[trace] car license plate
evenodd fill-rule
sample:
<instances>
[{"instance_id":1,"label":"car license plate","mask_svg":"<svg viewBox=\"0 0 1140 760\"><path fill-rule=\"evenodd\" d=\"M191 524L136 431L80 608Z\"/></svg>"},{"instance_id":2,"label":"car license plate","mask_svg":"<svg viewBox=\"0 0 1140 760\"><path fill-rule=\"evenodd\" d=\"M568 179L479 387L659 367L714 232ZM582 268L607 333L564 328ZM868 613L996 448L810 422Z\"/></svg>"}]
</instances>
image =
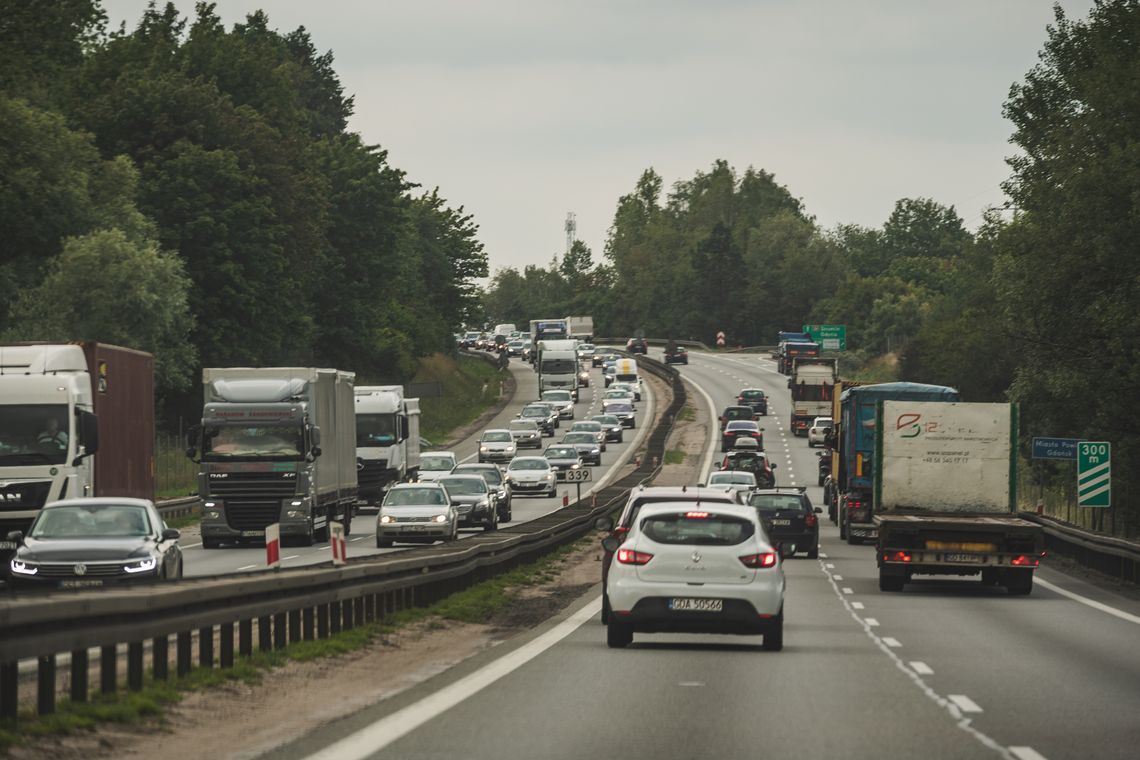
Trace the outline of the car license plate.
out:
<instances>
[{"instance_id":1,"label":"car license plate","mask_svg":"<svg viewBox=\"0 0 1140 760\"><path fill-rule=\"evenodd\" d=\"M17 546L16 542L10 541L0 541L0 550L16 550Z\"/></svg>"},{"instance_id":2,"label":"car license plate","mask_svg":"<svg viewBox=\"0 0 1140 760\"><path fill-rule=\"evenodd\" d=\"M262 537L266 534L264 530L241 530L241 536L246 537Z\"/></svg>"},{"instance_id":3,"label":"car license plate","mask_svg":"<svg viewBox=\"0 0 1140 760\"><path fill-rule=\"evenodd\" d=\"M791 526L791 519L773 519L769 522L774 526Z\"/></svg>"},{"instance_id":4,"label":"car license plate","mask_svg":"<svg viewBox=\"0 0 1140 760\"><path fill-rule=\"evenodd\" d=\"M984 559L983 555L958 553L945 554L945 560L949 562L974 563L975 564L982 563Z\"/></svg>"},{"instance_id":5,"label":"car license plate","mask_svg":"<svg viewBox=\"0 0 1140 760\"><path fill-rule=\"evenodd\" d=\"M104 581L100 579L82 579L80 580L64 580L59 583L61 588L85 588L100 587L104 585Z\"/></svg>"},{"instance_id":6,"label":"car license plate","mask_svg":"<svg viewBox=\"0 0 1140 760\"><path fill-rule=\"evenodd\" d=\"M422 525L409 525L405 526L405 530L409 532L422 532L426 527Z\"/></svg>"},{"instance_id":7,"label":"car license plate","mask_svg":"<svg viewBox=\"0 0 1140 760\"><path fill-rule=\"evenodd\" d=\"M697 611L720 612L723 608L723 600L719 599L693 598L672 598L669 603L669 609L676 611Z\"/></svg>"}]
</instances>

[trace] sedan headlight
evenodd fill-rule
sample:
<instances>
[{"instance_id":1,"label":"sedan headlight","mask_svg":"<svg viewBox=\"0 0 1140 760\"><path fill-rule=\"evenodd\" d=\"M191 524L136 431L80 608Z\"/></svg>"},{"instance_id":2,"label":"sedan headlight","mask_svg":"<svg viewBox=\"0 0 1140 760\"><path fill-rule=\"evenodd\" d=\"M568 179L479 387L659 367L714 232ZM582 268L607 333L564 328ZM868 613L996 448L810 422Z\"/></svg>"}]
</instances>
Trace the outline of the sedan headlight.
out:
<instances>
[{"instance_id":1,"label":"sedan headlight","mask_svg":"<svg viewBox=\"0 0 1140 760\"><path fill-rule=\"evenodd\" d=\"M481 453L485 453L489 450L487 446L480 446L480 451Z\"/></svg>"},{"instance_id":2,"label":"sedan headlight","mask_svg":"<svg viewBox=\"0 0 1140 760\"><path fill-rule=\"evenodd\" d=\"M487 499L482 499L478 502L477 506L481 507L485 507L484 508L489 506L489 500Z\"/></svg>"},{"instance_id":3,"label":"sedan headlight","mask_svg":"<svg viewBox=\"0 0 1140 760\"><path fill-rule=\"evenodd\" d=\"M434 517L433 521L437 523L446 523L448 520L448 515L444 514L441 514Z\"/></svg>"},{"instance_id":4,"label":"sedan headlight","mask_svg":"<svg viewBox=\"0 0 1140 760\"><path fill-rule=\"evenodd\" d=\"M381 514L379 518L379 524L389 524L394 522L394 518L390 515L386 514Z\"/></svg>"},{"instance_id":5,"label":"sedan headlight","mask_svg":"<svg viewBox=\"0 0 1140 760\"><path fill-rule=\"evenodd\" d=\"M139 573L151 571L155 569L157 565L157 558L152 556L124 565L123 570L128 573Z\"/></svg>"},{"instance_id":6,"label":"sedan headlight","mask_svg":"<svg viewBox=\"0 0 1140 760\"><path fill-rule=\"evenodd\" d=\"M554 472L548 472L546 475L546 479L549 480L553 480L557 477L556 476Z\"/></svg>"},{"instance_id":7,"label":"sedan headlight","mask_svg":"<svg viewBox=\"0 0 1140 760\"><path fill-rule=\"evenodd\" d=\"M508 452L513 452L515 449L515 444L511 444L507 446L505 450Z\"/></svg>"},{"instance_id":8,"label":"sedan headlight","mask_svg":"<svg viewBox=\"0 0 1140 760\"><path fill-rule=\"evenodd\" d=\"M16 574L31 576L37 574L40 569L36 566L21 560L13 559L10 564L12 572Z\"/></svg>"}]
</instances>

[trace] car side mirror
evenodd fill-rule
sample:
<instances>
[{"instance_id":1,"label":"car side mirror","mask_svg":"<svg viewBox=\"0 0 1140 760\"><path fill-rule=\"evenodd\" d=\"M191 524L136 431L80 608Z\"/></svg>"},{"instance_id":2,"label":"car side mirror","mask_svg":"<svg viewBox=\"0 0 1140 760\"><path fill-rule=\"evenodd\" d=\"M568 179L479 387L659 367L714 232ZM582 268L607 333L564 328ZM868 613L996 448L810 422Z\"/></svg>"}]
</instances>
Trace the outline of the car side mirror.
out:
<instances>
[{"instance_id":1,"label":"car side mirror","mask_svg":"<svg viewBox=\"0 0 1140 760\"><path fill-rule=\"evenodd\" d=\"M14 543L19 546L23 544L24 535L21 531L10 531L5 538L9 541Z\"/></svg>"},{"instance_id":2,"label":"car side mirror","mask_svg":"<svg viewBox=\"0 0 1140 760\"><path fill-rule=\"evenodd\" d=\"M621 545L621 540L616 537L611 536L602 540L601 544L604 550L611 553L616 552Z\"/></svg>"},{"instance_id":3,"label":"car side mirror","mask_svg":"<svg viewBox=\"0 0 1140 760\"><path fill-rule=\"evenodd\" d=\"M174 541L180 539L180 532L178 529L170 528L165 528L162 533L161 537L162 541Z\"/></svg>"},{"instance_id":4,"label":"car side mirror","mask_svg":"<svg viewBox=\"0 0 1140 760\"><path fill-rule=\"evenodd\" d=\"M311 449L311 455L314 459L321 456L323 452L322 448L318 445L314 445Z\"/></svg>"},{"instance_id":5,"label":"car side mirror","mask_svg":"<svg viewBox=\"0 0 1140 760\"><path fill-rule=\"evenodd\" d=\"M599 531L612 531L614 528L614 522L612 517L606 516L604 517L599 517L595 522L595 529Z\"/></svg>"}]
</instances>

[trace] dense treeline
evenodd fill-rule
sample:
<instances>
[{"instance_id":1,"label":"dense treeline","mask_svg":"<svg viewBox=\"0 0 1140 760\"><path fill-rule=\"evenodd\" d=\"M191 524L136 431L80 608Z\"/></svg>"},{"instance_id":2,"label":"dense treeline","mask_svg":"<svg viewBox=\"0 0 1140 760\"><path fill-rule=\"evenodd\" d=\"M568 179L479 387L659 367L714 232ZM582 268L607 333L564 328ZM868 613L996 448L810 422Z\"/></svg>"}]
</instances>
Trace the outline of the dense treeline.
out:
<instances>
[{"instance_id":1,"label":"dense treeline","mask_svg":"<svg viewBox=\"0 0 1140 760\"><path fill-rule=\"evenodd\" d=\"M778 329L797 329L802 323L845 323L855 358L889 355L903 379L957 386L968 401L1011 400L1021 402L1024 441L1037 434L1113 442L1114 501L1140 520L1135 499L1140 473L1140 315L1140 21L1140 4L1133 0L1103 0L1082 21L1068 19L1058 7L1039 64L1012 88L1004 112L1014 126L1008 213L988 212L972 234L954 209L928 199L901 199L881 228L847 225L821 230L798 198L766 172L750 168L740 174L722 161L663 192L663 179L650 169L618 203L601 265L594 265L585 246L547 268L505 269L495 273L484 302L491 319L513 321L588 308L602 334L711 339L723 329L732 343L772 344ZM1071 467L1060 466L1053 474L1067 483L1073 476Z\"/></svg>"},{"instance_id":2,"label":"dense treeline","mask_svg":"<svg viewBox=\"0 0 1140 760\"><path fill-rule=\"evenodd\" d=\"M471 218L435 193L418 191L378 148L346 129L354 104L337 79L331 53L319 54L303 27L285 34L273 30L262 11L226 30L211 4L200 3L192 20L180 17L172 5L150 6L134 29L109 32L97 0L56 0L39 4L5 0L0 6L0 331L5 340L92 339L144 348L156 354L162 394L194 398L198 366L309 364L355 369L363 379L401 381L414 371L416 357L453 346L451 336L481 305L474 280L487 274L486 257Z\"/></svg>"}]
</instances>

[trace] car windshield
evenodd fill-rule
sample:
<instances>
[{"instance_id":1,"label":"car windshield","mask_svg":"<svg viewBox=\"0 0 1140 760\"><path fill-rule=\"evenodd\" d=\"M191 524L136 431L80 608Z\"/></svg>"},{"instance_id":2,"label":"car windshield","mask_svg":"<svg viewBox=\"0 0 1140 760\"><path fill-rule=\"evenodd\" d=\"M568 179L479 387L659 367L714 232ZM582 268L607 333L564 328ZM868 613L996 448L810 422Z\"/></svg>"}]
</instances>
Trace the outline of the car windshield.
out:
<instances>
[{"instance_id":1,"label":"car windshield","mask_svg":"<svg viewBox=\"0 0 1140 760\"><path fill-rule=\"evenodd\" d=\"M511 442L512 440L509 431L493 431L484 433L482 440L485 442Z\"/></svg>"},{"instance_id":2,"label":"car windshield","mask_svg":"<svg viewBox=\"0 0 1140 760\"><path fill-rule=\"evenodd\" d=\"M596 440L593 434L588 432L578 432L576 433L569 433L564 436L562 442L565 443L594 443Z\"/></svg>"},{"instance_id":3,"label":"car windshield","mask_svg":"<svg viewBox=\"0 0 1140 760\"><path fill-rule=\"evenodd\" d=\"M477 465L468 467L462 466L456 470L456 474L480 475L490 485L499 485L502 481L502 475L497 466L481 466Z\"/></svg>"},{"instance_id":4,"label":"car windshield","mask_svg":"<svg viewBox=\"0 0 1140 760\"><path fill-rule=\"evenodd\" d=\"M547 459L556 459L577 458L578 454L576 449L568 447L551 447L545 450L544 455Z\"/></svg>"},{"instance_id":5,"label":"car windshield","mask_svg":"<svg viewBox=\"0 0 1140 760\"><path fill-rule=\"evenodd\" d=\"M584 421L573 424L569 432L597 432L601 430L601 426L600 423L593 421Z\"/></svg>"},{"instance_id":6,"label":"car windshield","mask_svg":"<svg viewBox=\"0 0 1140 760\"><path fill-rule=\"evenodd\" d=\"M396 488L389 491L383 502L383 506L437 505L443 505L447 503L442 490L433 488Z\"/></svg>"},{"instance_id":7,"label":"car windshield","mask_svg":"<svg viewBox=\"0 0 1140 760\"><path fill-rule=\"evenodd\" d=\"M603 415L592 418L604 426L616 426L620 424L620 420L612 415Z\"/></svg>"},{"instance_id":8,"label":"car windshield","mask_svg":"<svg viewBox=\"0 0 1140 760\"><path fill-rule=\"evenodd\" d=\"M424 455L421 460L420 469L428 471L450 471L455 466L455 460L451 457L439 455Z\"/></svg>"},{"instance_id":9,"label":"car windshield","mask_svg":"<svg viewBox=\"0 0 1140 760\"><path fill-rule=\"evenodd\" d=\"M542 399L547 401L558 402L568 402L572 400L571 395L569 391L546 391L542 393Z\"/></svg>"},{"instance_id":10,"label":"car windshield","mask_svg":"<svg viewBox=\"0 0 1140 760\"><path fill-rule=\"evenodd\" d=\"M772 494L753 494L749 500L749 505L756 508L762 512L773 512L787 510L801 510L801 500L799 496L792 495Z\"/></svg>"},{"instance_id":11,"label":"car windshield","mask_svg":"<svg viewBox=\"0 0 1140 760\"><path fill-rule=\"evenodd\" d=\"M611 399L623 399L631 397L633 395L630 391L623 389L618 389L614 390L610 390L606 391L604 398Z\"/></svg>"},{"instance_id":12,"label":"car windshield","mask_svg":"<svg viewBox=\"0 0 1140 760\"><path fill-rule=\"evenodd\" d=\"M741 392L741 398L748 400L756 400L765 398L765 394L762 390L754 389L746 389Z\"/></svg>"},{"instance_id":13,"label":"car windshield","mask_svg":"<svg viewBox=\"0 0 1140 760\"><path fill-rule=\"evenodd\" d=\"M40 405L18 404L0 404L0 465L29 465L64 464L67 460L69 436L68 406L62 404Z\"/></svg>"},{"instance_id":14,"label":"car windshield","mask_svg":"<svg viewBox=\"0 0 1140 760\"><path fill-rule=\"evenodd\" d=\"M488 489L486 481L477 476L448 478L440 480L450 494L457 495L472 495L486 493Z\"/></svg>"},{"instance_id":15,"label":"car windshield","mask_svg":"<svg viewBox=\"0 0 1140 760\"><path fill-rule=\"evenodd\" d=\"M522 431L533 432L537 429L535 423L531 421L515 420L510 422L509 426L512 431Z\"/></svg>"},{"instance_id":16,"label":"car windshield","mask_svg":"<svg viewBox=\"0 0 1140 760\"><path fill-rule=\"evenodd\" d=\"M548 462L538 459L516 459L512 461L507 470L515 471L526 470L526 471L535 470L545 470L549 468Z\"/></svg>"},{"instance_id":17,"label":"car windshield","mask_svg":"<svg viewBox=\"0 0 1140 760\"><path fill-rule=\"evenodd\" d=\"M605 405L605 411L617 413L629 413L633 411L632 405L628 403L610 403Z\"/></svg>"},{"instance_id":18,"label":"car windshield","mask_svg":"<svg viewBox=\"0 0 1140 760\"><path fill-rule=\"evenodd\" d=\"M301 456L303 435L299 427L280 425L251 425L244 423L239 425L221 425L208 427L203 433L203 459L211 460L247 457L297 458Z\"/></svg>"},{"instance_id":19,"label":"car windshield","mask_svg":"<svg viewBox=\"0 0 1140 760\"><path fill-rule=\"evenodd\" d=\"M146 536L150 531L150 523L146 508L130 505L100 504L96 505L51 507L43 510L30 531L31 538L42 539L73 538L113 538Z\"/></svg>"},{"instance_id":20,"label":"car windshield","mask_svg":"<svg viewBox=\"0 0 1140 760\"><path fill-rule=\"evenodd\" d=\"M729 546L739 544L752 536L756 532L752 522L735 516L701 512L685 512L687 513L653 515L642 520L641 532L652 541L662 544L683 544L709 546Z\"/></svg>"},{"instance_id":21,"label":"car windshield","mask_svg":"<svg viewBox=\"0 0 1140 760\"><path fill-rule=\"evenodd\" d=\"M525 418L539 418L548 416L549 410L544 407L536 407L533 406L522 409L521 416Z\"/></svg>"}]
</instances>

